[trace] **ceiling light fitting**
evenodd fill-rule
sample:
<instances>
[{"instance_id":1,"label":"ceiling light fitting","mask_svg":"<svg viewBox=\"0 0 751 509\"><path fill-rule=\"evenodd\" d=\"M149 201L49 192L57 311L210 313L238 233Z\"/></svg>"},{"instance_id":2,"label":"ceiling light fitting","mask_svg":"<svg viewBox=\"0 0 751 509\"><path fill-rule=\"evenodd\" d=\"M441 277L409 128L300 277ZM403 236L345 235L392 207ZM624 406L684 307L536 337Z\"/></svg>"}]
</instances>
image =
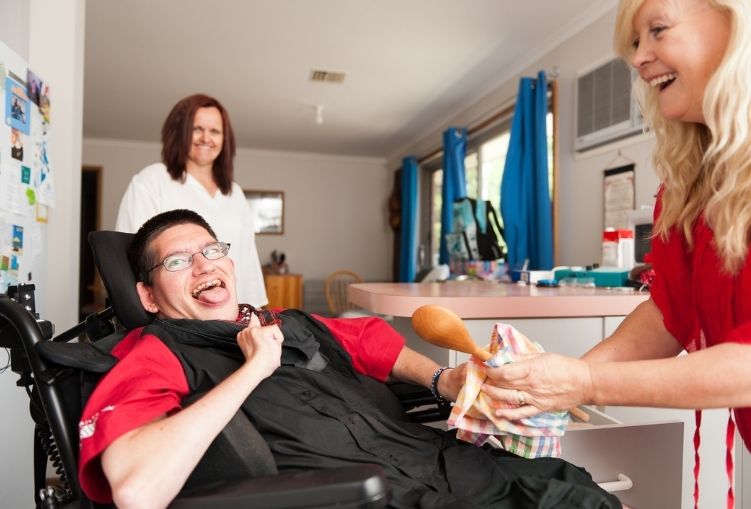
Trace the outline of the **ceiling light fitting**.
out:
<instances>
[{"instance_id":1,"label":"ceiling light fitting","mask_svg":"<svg viewBox=\"0 0 751 509\"><path fill-rule=\"evenodd\" d=\"M323 124L323 106L321 105L316 105L315 108L315 120L316 124L321 125Z\"/></svg>"}]
</instances>

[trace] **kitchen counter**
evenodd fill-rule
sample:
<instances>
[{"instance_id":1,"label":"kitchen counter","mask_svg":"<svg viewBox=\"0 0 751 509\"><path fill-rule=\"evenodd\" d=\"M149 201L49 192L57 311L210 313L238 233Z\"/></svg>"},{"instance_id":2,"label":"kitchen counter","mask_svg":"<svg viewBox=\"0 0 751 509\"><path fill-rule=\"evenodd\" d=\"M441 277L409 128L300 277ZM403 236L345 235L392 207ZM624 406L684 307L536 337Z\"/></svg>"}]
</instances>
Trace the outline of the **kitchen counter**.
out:
<instances>
[{"instance_id":1,"label":"kitchen counter","mask_svg":"<svg viewBox=\"0 0 751 509\"><path fill-rule=\"evenodd\" d=\"M649 297L648 292L625 292L621 289L566 287L551 288L481 281L451 281L442 283L368 283L354 284L349 287L350 299L353 303L371 312L398 317L410 317L416 308L428 304L440 305L450 309L464 319L489 318L504 318L624 316Z\"/></svg>"},{"instance_id":2,"label":"kitchen counter","mask_svg":"<svg viewBox=\"0 0 751 509\"><path fill-rule=\"evenodd\" d=\"M614 331L626 315L649 297L648 292L627 292L622 289L569 287L551 288L474 280L437 283L368 283L354 284L349 287L350 299L353 303L371 312L393 317L392 324L406 339L409 346L443 364L453 366L466 360L466 354L450 351L424 343L411 328L411 316L418 307L425 305L439 305L450 309L462 318L471 336L481 345L489 343L494 324L501 321L510 325L542 345L546 350L579 357Z\"/></svg>"}]
</instances>

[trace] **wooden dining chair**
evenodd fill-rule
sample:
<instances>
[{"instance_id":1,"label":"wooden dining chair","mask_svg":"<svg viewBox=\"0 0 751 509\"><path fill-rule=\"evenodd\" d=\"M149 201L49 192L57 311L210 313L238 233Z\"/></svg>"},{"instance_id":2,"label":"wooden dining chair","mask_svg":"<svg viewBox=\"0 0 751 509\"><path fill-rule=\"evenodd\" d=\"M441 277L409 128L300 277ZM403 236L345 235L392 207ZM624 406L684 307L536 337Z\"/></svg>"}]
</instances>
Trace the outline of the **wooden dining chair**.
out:
<instances>
[{"instance_id":1,"label":"wooden dining chair","mask_svg":"<svg viewBox=\"0 0 751 509\"><path fill-rule=\"evenodd\" d=\"M334 316L339 316L347 311L360 309L349 301L348 290L349 285L355 283L363 283L363 278L351 270L337 270L327 276L325 283L324 291L330 313Z\"/></svg>"}]
</instances>

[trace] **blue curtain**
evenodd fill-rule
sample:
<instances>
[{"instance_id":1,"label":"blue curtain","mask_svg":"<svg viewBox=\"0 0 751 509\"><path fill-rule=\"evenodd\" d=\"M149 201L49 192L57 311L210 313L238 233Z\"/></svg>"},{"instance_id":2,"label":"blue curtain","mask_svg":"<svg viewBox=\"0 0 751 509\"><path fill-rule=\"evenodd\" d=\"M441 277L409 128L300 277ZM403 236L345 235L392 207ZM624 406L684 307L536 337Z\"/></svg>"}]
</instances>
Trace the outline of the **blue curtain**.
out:
<instances>
[{"instance_id":1,"label":"blue curtain","mask_svg":"<svg viewBox=\"0 0 751 509\"><path fill-rule=\"evenodd\" d=\"M445 235L452 231L453 212L452 207L455 199L466 197L466 186L464 161L466 153L467 139L467 132L465 128L449 128L443 134L443 175L440 246L439 263L449 264L449 256Z\"/></svg>"},{"instance_id":2,"label":"blue curtain","mask_svg":"<svg viewBox=\"0 0 751 509\"><path fill-rule=\"evenodd\" d=\"M505 231L505 239L508 245L508 263L511 270L519 269L528 261L528 269L547 270L553 267L552 207L549 194L547 152L546 120L547 108L547 85L545 73L540 71L537 78L521 78L511 130L510 140L501 187L501 210Z\"/></svg>"},{"instance_id":3,"label":"blue curtain","mask_svg":"<svg viewBox=\"0 0 751 509\"><path fill-rule=\"evenodd\" d=\"M408 157L403 159L401 185L401 200L402 204L401 219L401 244L399 270L399 282L413 282L416 274L417 258L418 198L418 164L415 157Z\"/></svg>"}]
</instances>

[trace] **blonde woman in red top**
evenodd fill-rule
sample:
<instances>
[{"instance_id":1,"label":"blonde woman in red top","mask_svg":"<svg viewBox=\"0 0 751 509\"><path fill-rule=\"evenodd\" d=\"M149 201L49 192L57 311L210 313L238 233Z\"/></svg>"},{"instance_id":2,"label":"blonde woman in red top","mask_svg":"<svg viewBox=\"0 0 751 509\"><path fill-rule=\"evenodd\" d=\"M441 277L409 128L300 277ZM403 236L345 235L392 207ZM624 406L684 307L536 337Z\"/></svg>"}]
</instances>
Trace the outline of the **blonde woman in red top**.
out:
<instances>
[{"instance_id":1,"label":"blonde woman in red top","mask_svg":"<svg viewBox=\"0 0 751 509\"><path fill-rule=\"evenodd\" d=\"M656 208L655 236L652 245L656 275L650 298L633 311L613 334L579 360L547 353L512 365L490 370L485 392L507 403L525 402L523 406L498 412L510 418L521 418L544 410L565 409L581 404L668 407L693 409L732 408L728 431L732 431L734 418L747 448L751 448L751 265L748 252L751 220L751 3L746 0L621 0L617 13L615 48L640 74L635 87L648 125L657 137L653 160L661 181ZM684 349L690 354L677 357Z\"/></svg>"}]
</instances>

